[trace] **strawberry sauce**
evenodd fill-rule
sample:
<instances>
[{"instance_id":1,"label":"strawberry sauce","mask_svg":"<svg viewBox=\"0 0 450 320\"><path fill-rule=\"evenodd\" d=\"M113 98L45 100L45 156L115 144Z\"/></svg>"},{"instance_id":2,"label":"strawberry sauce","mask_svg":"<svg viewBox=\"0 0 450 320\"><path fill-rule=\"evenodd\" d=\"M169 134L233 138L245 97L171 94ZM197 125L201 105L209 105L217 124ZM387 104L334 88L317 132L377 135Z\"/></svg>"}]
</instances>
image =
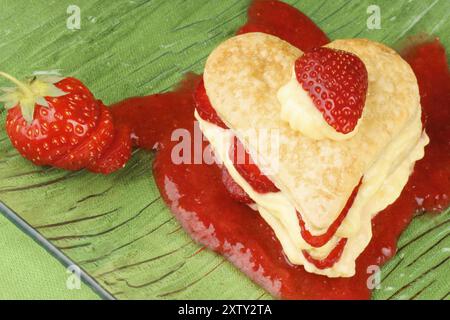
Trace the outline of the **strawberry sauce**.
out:
<instances>
[{"instance_id":1,"label":"strawberry sauce","mask_svg":"<svg viewBox=\"0 0 450 320\"><path fill-rule=\"evenodd\" d=\"M357 268L355 277L333 279L306 272L303 267L290 264L287 260L280 244L273 232L257 212L231 198L222 180L222 168L214 164L174 164L171 158L172 148L180 141L171 141L171 134L174 129L183 128L190 132L193 138L194 126L194 90L202 77L189 76L175 92L128 99L113 106L114 120L130 126L135 146L157 151L153 169L156 183L167 205L193 239L224 256L254 281L277 297L288 299L370 299L371 293L366 284L368 276L367 268L371 265L381 265L395 254L397 239L417 211L441 211L450 205L450 77L444 47L436 40L409 48L404 53L404 57L412 66L418 78L422 100L426 130L431 139L425 158L417 163L414 173L397 201L373 219L373 236L371 242L357 261ZM272 33L301 48L319 46L327 42L326 35L307 17L288 5L275 1L254 1L249 11L249 23L239 31L262 31ZM317 263L326 265L334 261L321 261ZM204 141L203 148L209 144Z\"/></svg>"},{"instance_id":2,"label":"strawberry sauce","mask_svg":"<svg viewBox=\"0 0 450 320\"><path fill-rule=\"evenodd\" d=\"M315 47L319 47L328 43L329 39L325 33L319 28L315 24L310 18L295 8L285 3L279 1L265 0L254 0L248 11L248 20L246 24L238 30L237 34L242 34L252 32L260 32L270 34L278 37L290 43L303 51L309 51Z\"/></svg>"}]
</instances>

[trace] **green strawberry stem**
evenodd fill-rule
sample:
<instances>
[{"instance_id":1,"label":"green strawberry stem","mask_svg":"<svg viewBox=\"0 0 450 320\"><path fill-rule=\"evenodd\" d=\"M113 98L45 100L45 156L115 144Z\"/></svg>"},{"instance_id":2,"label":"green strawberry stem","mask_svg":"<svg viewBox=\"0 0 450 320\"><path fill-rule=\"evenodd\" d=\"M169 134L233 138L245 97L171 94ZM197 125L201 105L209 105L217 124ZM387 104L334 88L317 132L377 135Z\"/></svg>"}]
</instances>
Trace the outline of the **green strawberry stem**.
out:
<instances>
[{"instance_id":1,"label":"green strawberry stem","mask_svg":"<svg viewBox=\"0 0 450 320\"><path fill-rule=\"evenodd\" d=\"M11 92L2 97L2 101L5 102L5 108L10 109L16 106L20 106L22 115L29 125L33 121L35 105L36 95L33 91L31 87L32 82L27 84L4 72L0 72L0 76L8 80L16 85L15 92L11 93Z\"/></svg>"},{"instance_id":2,"label":"green strawberry stem","mask_svg":"<svg viewBox=\"0 0 450 320\"><path fill-rule=\"evenodd\" d=\"M0 101L5 103L5 108L10 109L19 106L23 117L30 125L33 120L34 112L36 105L39 105L45 107L50 107L45 97L61 97L67 93L55 86L54 84L64 79L58 75L46 73L48 74L35 75L29 82L23 82L4 72L0 72L0 76L10 81L17 86L14 88L6 88L2 89L7 93L0 97Z\"/></svg>"},{"instance_id":3,"label":"green strawberry stem","mask_svg":"<svg viewBox=\"0 0 450 320\"><path fill-rule=\"evenodd\" d=\"M14 77L4 72L0 71L0 76L1 76L17 85L18 88L24 95L29 96L33 96L33 93L29 86L24 83L20 81Z\"/></svg>"}]
</instances>

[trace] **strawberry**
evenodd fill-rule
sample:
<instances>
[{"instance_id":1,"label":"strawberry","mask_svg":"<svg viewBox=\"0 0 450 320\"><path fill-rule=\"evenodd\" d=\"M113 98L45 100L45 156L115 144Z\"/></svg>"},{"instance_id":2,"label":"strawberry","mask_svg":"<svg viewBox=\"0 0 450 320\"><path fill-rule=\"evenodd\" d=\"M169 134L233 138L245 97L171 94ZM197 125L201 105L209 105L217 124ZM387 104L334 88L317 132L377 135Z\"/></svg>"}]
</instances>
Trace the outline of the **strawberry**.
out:
<instances>
[{"instance_id":1,"label":"strawberry","mask_svg":"<svg viewBox=\"0 0 450 320\"><path fill-rule=\"evenodd\" d=\"M106 151L99 159L90 163L87 168L89 171L106 175L111 173L124 167L126 163L127 163L131 156L132 143L130 138L131 130L128 126L124 126L115 127L114 139L112 143Z\"/></svg>"},{"instance_id":2,"label":"strawberry","mask_svg":"<svg viewBox=\"0 0 450 320\"><path fill-rule=\"evenodd\" d=\"M242 203L247 204L251 204L255 202L248 196L248 195L233 179L226 168L223 165L222 170L222 183L223 183L231 198L236 201Z\"/></svg>"},{"instance_id":3,"label":"strawberry","mask_svg":"<svg viewBox=\"0 0 450 320\"><path fill-rule=\"evenodd\" d=\"M365 103L368 86L368 75L364 63L354 54L348 52L322 47L312 49L296 60L295 67L296 77L303 89L308 93L317 109L321 112L327 123L340 133L346 134L353 131L357 124L362 114Z\"/></svg>"},{"instance_id":4,"label":"strawberry","mask_svg":"<svg viewBox=\"0 0 450 320\"><path fill-rule=\"evenodd\" d=\"M268 177L263 174L258 167L253 161L238 138L234 137L233 145L231 147L229 151L229 155L235 167L238 172L250 185L255 191L259 193L263 193L278 192L279 190Z\"/></svg>"},{"instance_id":5,"label":"strawberry","mask_svg":"<svg viewBox=\"0 0 450 320\"><path fill-rule=\"evenodd\" d=\"M52 76L41 76L32 78L27 84L12 80L18 84L18 89L6 89L7 93L1 100L6 102L6 108L10 110L7 115L6 130L14 147L26 158L38 165L50 165L78 146L85 138L90 136L95 129L99 116L99 112L96 100L90 92L79 80L72 78L63 78Z\"/></svg>"},{"instance_id":6,"label":"strawberry","mask_svg":"<svg viewBox=\"0 0 450 320\"><path fill-rule=\"evenodd\" d=\"M2 88L7 93L0 98L8 111L6 125L6 131L13 145L23 157L38 165L47 165L69 170L78 170L89 167L103 157L107 151L111 149L115 134L112 116L109 109L105 107L101 101L97 101L87 87L80 81L72 77L64 78L58 75L47 73L37 74L27 82L22 82L5 73L0 72L1 76L16 84L17 88ZM119 153L116 158L123 160L123 154ZM109 158L114 157L108 153ZM118 167L114 163L114 168Z\"/></svg>"},{"instance_id":7,"label":"strawberry","mask_svg":"<svg viewBox=\"0 0 450 320\"><path fill-rule=\"evenodd\" d=\"M222 128L227 129L227 127L220 118L215 110L212 106L208 97L206 91L204 84L203 77L198 85L194 94L194 98L196 106L196 109L199 115L202 119L218 126Z\"/></svg>"}]
</instances>

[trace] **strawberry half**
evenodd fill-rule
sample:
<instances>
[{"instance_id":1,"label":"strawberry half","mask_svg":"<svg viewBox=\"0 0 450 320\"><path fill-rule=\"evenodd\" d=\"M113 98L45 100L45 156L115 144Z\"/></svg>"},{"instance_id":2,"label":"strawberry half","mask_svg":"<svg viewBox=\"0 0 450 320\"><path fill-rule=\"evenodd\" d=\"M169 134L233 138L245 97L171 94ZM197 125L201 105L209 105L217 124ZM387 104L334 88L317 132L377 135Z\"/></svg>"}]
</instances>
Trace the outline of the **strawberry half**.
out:
<instances>
[{"instance_id":1,"label":"strawberry half","mask_svg":"<svg viewBox=\"0 0 450 320\"><path fill-rule=\"evenodd\" d=\"M212 106L208 97L206 91L204 84L203 77L196 89L194 96L195 103L196 105L196 109L200 117L204 120L227 130L227 127L220 118L215 110Z\"/></svg>"},{"instance_id":2,"label":"strawberry half","mask_svg":"<svg viewBox=\"0 0 450 320\"><path fill-rule=\"evenodd\" d=\"M237 137L234 137L232 146L229 151L229 155L235 167L238 172L250 185L256 192L261 193L265 193L278 192L279 190L268 177L263 174L260 170L258 166L254 163L251 157Z\"/></svg>"},{"instance_id":3,"label":"strawberry half","mask_svg":"<svg viewBox=\"0 0 450 320\"><path fill-rule=\"evenodd\" d=\"M340 133L346 134L353 131L362 115L367 93L368 85L368 76L366 68L360 58L353 54L348 52L323 47L319 47L307 52L296 61L295 66L296 77L303 89L308 93L317 109L321 112L327 123Z\"/></svg>"}]
</instances>

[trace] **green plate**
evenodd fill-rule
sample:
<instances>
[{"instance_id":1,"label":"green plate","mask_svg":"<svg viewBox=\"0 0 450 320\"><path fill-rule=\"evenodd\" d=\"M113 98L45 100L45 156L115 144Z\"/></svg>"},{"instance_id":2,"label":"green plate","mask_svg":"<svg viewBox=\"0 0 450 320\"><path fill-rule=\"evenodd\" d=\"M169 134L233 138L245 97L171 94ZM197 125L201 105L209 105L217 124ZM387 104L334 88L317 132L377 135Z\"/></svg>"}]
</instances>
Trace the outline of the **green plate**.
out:
<instances>
[{"instance_id":1,"label":"green plate","mask_svg":"<svg viewBox=\"0 0 450 320\"><path fill-rule=\"evenodd\" d=\"M107 297L122 299L150 298L159 299L254 299L271 297L221 257L207 250L203 250L186 235L164 204L154 183L151 172L152 152L136 151L126 168L115 174L106 177L85 172L69 172L34 166L20 157L12 147L4 131L5 111L0 112L0 201L20 216L29 233L55 250L64 263L74 262L86 272L86 279ZM3 0L0 5L0 69L22 78L32 71L58 69L83 80L99 98L110 104L126 97L168 91L188 71L201 72L206 58L214 47L232 35L245 21L249 1L240 0L214 1L199 0L107 1L77 0L77 5L81 10L81 30L70 30L66 28L67 10L72 1L26 1ZM446 46L450 48L450 0L391 1L387 0L353 1L288 0L311 17L333 38L365 37L392 45L409 35L425 32L438 35ZM437 215L424 215L416 218L400 239L399 252L383 269L381 288L374 293L374 299L449 299L450 279L450 211ZM372 4L380 5L382 15L381 30L368 30L366 23L368 17L367 8Z\"/></svg>"}]
</instances>

